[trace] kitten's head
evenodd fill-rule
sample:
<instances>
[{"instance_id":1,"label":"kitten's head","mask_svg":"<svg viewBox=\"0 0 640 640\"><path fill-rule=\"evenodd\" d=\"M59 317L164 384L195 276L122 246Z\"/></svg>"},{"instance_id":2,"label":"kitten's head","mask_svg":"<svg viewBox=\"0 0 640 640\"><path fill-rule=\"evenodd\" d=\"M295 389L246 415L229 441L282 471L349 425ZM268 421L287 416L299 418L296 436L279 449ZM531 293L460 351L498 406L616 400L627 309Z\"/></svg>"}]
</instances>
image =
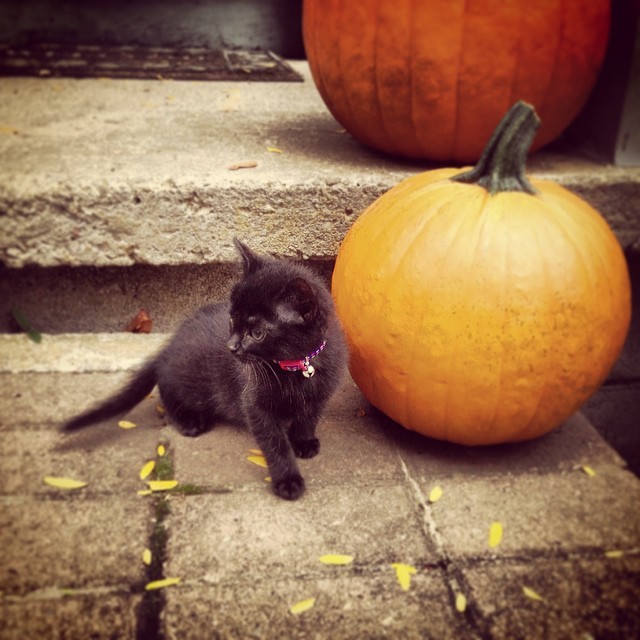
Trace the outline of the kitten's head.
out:
<instances>
[{"instance_id":1,"label":"kitten's head","mask_svg":"<svg viewBox=\"0 0 640 640\"><path fill-rule=\"evenodd\" d=\"M230 336L227 346L238 357L246 359L261 359L269 361L301 358L315 350L325 337L327 322L327 294L317 278L302 268L273 258L258 255L237 240L236 245L243 262L244 276L234 287L231 293Z\"/></svg>"}]
</instances>

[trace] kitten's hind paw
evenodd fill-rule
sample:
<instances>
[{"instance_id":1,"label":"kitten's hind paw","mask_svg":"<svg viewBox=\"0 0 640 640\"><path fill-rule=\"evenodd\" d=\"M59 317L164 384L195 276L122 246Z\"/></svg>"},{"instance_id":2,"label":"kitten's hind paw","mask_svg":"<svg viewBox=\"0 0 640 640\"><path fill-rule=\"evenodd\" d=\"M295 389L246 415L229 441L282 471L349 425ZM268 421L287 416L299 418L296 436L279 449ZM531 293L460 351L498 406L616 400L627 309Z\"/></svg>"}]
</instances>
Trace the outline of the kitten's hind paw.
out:
<instances>
[{"instance_id":1,"label":"kitten's hind paw","mask_svg":"<svg viewBox=\"0 0 640 640\"><path fill-rule=\"evenodd\" d=\"M301 458L311 458L317 455L320 450L320 441L316 438L306 440L292 441L291 444L293 450L296 457Z\"/></svg>"},{"instance_id":2,"label":"kitten's hind paw","mask_svg":"<svg viewBox=\"0 0 640 640\"><path fill-rule=\"evenodd\" d=\"M293 475L277 481L273 485L274 492L280 497L286 500L296 500L304 493L305 487L304 479L299 475Z\"/></svg>"}]
</instances>

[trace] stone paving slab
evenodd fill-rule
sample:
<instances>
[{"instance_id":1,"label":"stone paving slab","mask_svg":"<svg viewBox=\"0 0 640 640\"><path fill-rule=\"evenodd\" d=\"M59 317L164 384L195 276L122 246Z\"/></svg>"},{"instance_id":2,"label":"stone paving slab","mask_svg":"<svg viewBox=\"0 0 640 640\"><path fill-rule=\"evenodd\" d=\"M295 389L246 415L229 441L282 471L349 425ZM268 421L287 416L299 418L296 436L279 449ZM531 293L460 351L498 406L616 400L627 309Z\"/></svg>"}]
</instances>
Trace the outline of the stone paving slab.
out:
<instances>
[{"instance_id":1,"label":"stone paving slab","mask_svg":"<svg viewBox=\"0 0 640 640\"><path fill-rule=\"evenodd\" d=\"M50 640L66 640L79 638L103 639L124 638L131 639L136 637L136 610L139 605L140 597L108 592L98 593L87 592L81 595L70 596L57 593L40 594L36 597L21 599L3 598L0 602L0 640L24 640L40 638Z\"/></svg>"},{"instance_id":2,"label":"stone paving slab","mask_svg":"<svg viewBox=\"0 0 640 640\"><path fill-rule=\"evenodd\" d=\"M448 557L463 558L494 557L565 553L596 549L602 552L613 549L633 550L640 544L640 514L636 506L640 504L640 482L632 474L610 467L598 468L594 478L581 471L558 474L503 476L488 478L459 478L454 482L442 482L443 497L430 507L430 515L443 542L443 547ZM498 547L491 549L488 544L490 526L494 522L501 522L504 535ZM434 481L419 483L426 495Z\"/></svg>"},{"instance_id":3,"label":"stone paving slab","mask_svg":"<svg viewBox=\"0 0 640 640\"><path fill-rule=\"evenodd\" d=\"M478 637L465 626L464 618L452 609L443 572L436 569L420 572L412 578L412 586L409 592L402 591L388 567L381 567L371 574L357 574L352 570L341 568L327 568L324 577L301 579L297 576L276 576L267 580L251 580L249 575L243 582L215 585L195 582L170 592L164 618L168 638L172 640L197 640L204 637L214 640L230 638L268 639L273 638L305 638L317 640L332 638L351 640L393 638L446 640L463 638L471 640ZM301 600L312 597L316 599L313 609L297 616L290 613L290 607Z\"/></svg>"},{"instance_id":4,"label":"stone paving slab","mask_svg":"<svg viewBox=\"0 0 640 640\"><path fill-rule=\"evenodd\" d=\"M3 551L0 567L0 583L3 594L26 595L30 592L50 587L67 588L81 588L103 586L129 587L143 582L144 570L141 555L149 536L150 521L149 514L135 495L128 499L121 497L94 498L66 497L58 492L49 499L2 497L0 515L0 547Z\"/></svg>"},{"instance_id":5,"label":"stone paving slab","mask_svg":"<svg viewBox=\"0 0 640 640\"><path fill-rule=\"evenodd\" d=\"M284 571L303 575L323 569L318 557L332 553L355 555L355 566L397 562L425 564L436 560L435 551L421 529L419 516L405 488L399 485L383 486L356 485L349 487L314 487L308 490L303 500L291 503L279 499L266 490L216 495L192 496L171 501L169 556L166 574L187 579L201 578L218 583L235 580L250 575L255 579L266 579Z\"/></svg>"},{"instance_id":6,"label":"stone paving slab","mask_svg":"<svg viewBox=\"0 0 640 640\"><path fill-rule=\"evenodd\" d=\"M624 640L640 637L640 560L637 556L622 559L572 558L566 560L541 558L527 561L483 563L464 570L464 577L469 590L470 607L483 637L500 639L527 640L565 640L569 638L602 638ZM534 600L524 594L523 587L532 588L543 600Z\"/></svg>"}]
</instances>

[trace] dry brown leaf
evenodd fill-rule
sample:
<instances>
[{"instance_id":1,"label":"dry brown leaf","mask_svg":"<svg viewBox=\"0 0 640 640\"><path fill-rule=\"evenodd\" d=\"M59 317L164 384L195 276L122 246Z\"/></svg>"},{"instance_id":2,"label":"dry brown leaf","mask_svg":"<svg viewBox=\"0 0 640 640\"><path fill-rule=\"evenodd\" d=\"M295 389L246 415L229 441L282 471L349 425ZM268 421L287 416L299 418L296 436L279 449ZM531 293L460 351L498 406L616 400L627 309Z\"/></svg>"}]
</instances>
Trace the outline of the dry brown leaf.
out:
<instances>
[{"instance_id":1,"label":"dry brown leaf","mask_svg":"<svg viewBox=\"0 0 640 640\"><path fill-rule=\"evenodd\" d=\"M152 328L152 320L144 309L140 309L136 315L127 325L125 330L134 333L143 333L147 334L151 332Z\"/></svg>"}]
</instances>

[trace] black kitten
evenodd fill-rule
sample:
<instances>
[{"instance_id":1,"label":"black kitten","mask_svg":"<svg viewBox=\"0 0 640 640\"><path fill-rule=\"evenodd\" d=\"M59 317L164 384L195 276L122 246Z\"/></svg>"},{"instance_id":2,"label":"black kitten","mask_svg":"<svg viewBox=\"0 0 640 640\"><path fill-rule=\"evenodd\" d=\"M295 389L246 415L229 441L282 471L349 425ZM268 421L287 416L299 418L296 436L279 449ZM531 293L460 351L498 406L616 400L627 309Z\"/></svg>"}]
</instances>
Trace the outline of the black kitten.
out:
<instances>
[{"instance_id":1,"label":"black kitten","mask_svg":"<svg viewBox=\"0 0 640 640\"><path fill-rule=\"evenodd\" d=\"M311 458L319 452L320 443L315 436L316 425L327 401L338 386L346 366L347 354L344 338L328 290L319 278L303 267L256 254L240 242L235 242L244 264L244 277L232 290L229 302L206 306L184 322L168 345L142 368L121 391L98 406L64 424L65 431L72 431L126 412L144 399L156 383L169 418L183 435L196 436L210 428L216 420L246 424L266 457L275 493L284 499L297 499L304 491L304 482L294 457Z\"/></svg>"}]
</instances>

